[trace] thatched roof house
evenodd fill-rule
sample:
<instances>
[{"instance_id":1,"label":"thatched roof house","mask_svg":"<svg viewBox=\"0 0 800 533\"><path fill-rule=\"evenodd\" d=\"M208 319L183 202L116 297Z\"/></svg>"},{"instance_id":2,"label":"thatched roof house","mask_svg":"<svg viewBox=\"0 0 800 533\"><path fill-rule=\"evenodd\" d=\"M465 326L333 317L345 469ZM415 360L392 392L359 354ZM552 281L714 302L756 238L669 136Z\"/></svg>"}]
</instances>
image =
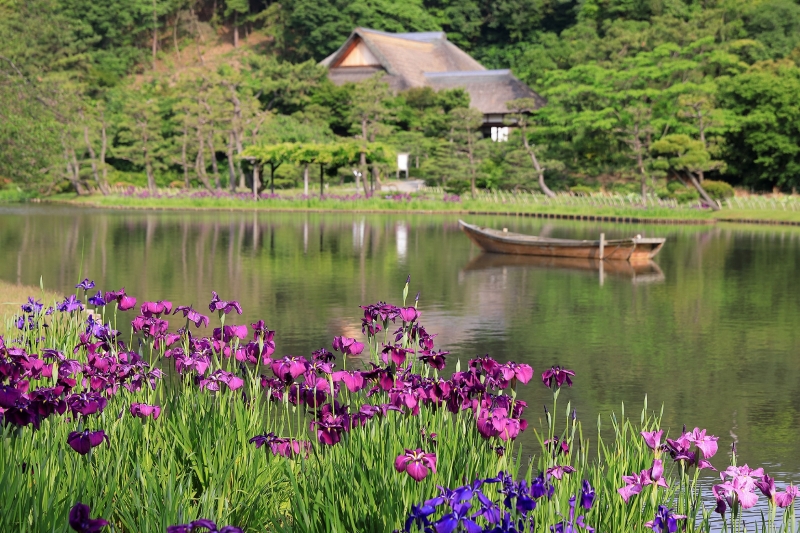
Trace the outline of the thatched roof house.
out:
<instances>
[{"instance_id":1,"label":"thatched roof house","mask_svg":"<svg viewBox=\"0 0 800 533\"><path fill-rule=\"evenodd\" d=\"M544 100L507 70L488 70L466 53L447 40L445 32L391 33L357 27L338 50L319 63L329 68L329 77L334 83L357 82L381 71L386 72L386 81L397 91L415 87L430 86L433 90L463 88L470 94L471 106L483 112L486 126L503 126L503 116L508 113L506 102L519 98L534 98L543 106Z\"/></svg>"}]
</instances>

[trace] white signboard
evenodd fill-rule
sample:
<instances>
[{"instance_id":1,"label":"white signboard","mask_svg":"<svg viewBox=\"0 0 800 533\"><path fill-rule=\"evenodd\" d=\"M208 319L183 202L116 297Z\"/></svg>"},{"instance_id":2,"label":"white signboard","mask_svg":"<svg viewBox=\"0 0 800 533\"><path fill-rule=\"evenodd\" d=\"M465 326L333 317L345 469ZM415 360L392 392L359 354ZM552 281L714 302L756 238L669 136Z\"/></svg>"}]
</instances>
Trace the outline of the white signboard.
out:
<instances>
[{"instance_id":1,"label":"white signboard","mask_svg":"<svg viewBox=\"0 0 800 533\"><path fill-rule=\"evenodd\" d=\"M397 153L397 166L399 171L404 171L408 172L408 168L409 154L407 153Z\"/></svg>"}]
</instances>

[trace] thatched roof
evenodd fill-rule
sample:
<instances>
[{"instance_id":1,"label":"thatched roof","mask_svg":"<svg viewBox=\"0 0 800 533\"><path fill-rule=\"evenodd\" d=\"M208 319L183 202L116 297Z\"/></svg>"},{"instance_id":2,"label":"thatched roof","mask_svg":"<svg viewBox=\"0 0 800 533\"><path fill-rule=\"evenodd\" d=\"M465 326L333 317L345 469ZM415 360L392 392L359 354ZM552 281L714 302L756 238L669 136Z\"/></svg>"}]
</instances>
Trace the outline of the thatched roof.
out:
<instances>
[{"instance_id":1,"label":"thatched roof","mask_svg":"<svg viewBox=\"0 0 800 533\"><path fill-rule=\"evenodd\" d=\"M431 72L425 73L427 84L435 90L459 88L463 88L469 93L471 100L471 106L481 111L486 115L495 114L505 114L509 112L506 102L520 98L532 98L536 100L538 108L545 104L544 99L515 77L510 70L483 70L481 71L455 72Z\"/></svg>"},{"instance_id":2,"label":"thatched roof","mask_svg":"<svg viewBox=\"0 0 800 533\"><path fill-rule=\"evenodd\" d=\"M445 32L401 33L394 34L363 28L356 28L339 49L319 64L329 67L329 77L335 83L358 82L380 71L386 71L386 80L394 90L403 90L414 87L429 86L437 90L441 89L464 88L470 94L472 106L487 114L504 114L508 112L504 102L518 98L536 98L543 106L544 100L511 74L509 70L489 71L469 55L447 40Z\"/></svg>"}]
</instances>

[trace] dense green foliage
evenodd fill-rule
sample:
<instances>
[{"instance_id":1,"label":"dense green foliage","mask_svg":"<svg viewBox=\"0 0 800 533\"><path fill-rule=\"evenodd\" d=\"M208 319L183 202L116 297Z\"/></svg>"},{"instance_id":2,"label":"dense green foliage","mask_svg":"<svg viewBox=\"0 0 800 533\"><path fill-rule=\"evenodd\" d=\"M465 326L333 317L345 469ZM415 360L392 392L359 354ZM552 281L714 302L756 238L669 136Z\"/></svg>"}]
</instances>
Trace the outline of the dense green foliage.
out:
<instances>
[{"instance_id":1,"label":"dense green foliage","mask_svg":"<svg viewBox=\"0 0 800 533\"><path fill-rule=\"evenodd\" d=\"M792 0L632 1L456 0L389 1L291 0L279 4L261 0L136 0L0 0L0 185L43 192L105 190L109 182L153 186L252 188L252 162L239 157L248 147L285 143L323 143L354 136L366 142L381 142L411 154L411 175L460 193L475 187L536 190L542 187L531 155L537 156L549 187L560 191L570 187L656 193L663 197L697 197L691 182L707 177L758 190L793 190L800 181L800 111L795 96L800 88L800 5ZM424 88L395 95L377 78L360 85L333 86L316 62L332 52L358 25L392 32L439 30L490 68L509 68L548 100L547 106L530 116L526 145L514 129L507 144L473 139L465 111L469 97L458 90L438 94ZM374 181L395 173L392 163L363 160L325 167L329 180L353 181L355 166L370 166ZM275 170L276 187L296 186L303 180L304 164L286 164Z\"/></svg>"}]
</instances>

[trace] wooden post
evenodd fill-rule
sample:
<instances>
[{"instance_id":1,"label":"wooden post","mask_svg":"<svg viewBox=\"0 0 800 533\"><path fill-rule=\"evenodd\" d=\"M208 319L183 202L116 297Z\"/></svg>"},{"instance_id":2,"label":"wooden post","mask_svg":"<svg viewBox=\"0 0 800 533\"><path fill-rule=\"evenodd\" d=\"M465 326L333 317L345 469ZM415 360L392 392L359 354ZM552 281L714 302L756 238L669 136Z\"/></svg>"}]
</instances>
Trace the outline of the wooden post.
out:
<instances>
[{"instance_id":1,"label":"wooden post","mask_svg":"<svg viewBox=\"0 0 800 533\"><path fill-rule=\"evenodd\" d=\"M601 232L600 236L599 255L599 259L600 261L604 260L605 234Z\"/></svg>"}]
</instances>

